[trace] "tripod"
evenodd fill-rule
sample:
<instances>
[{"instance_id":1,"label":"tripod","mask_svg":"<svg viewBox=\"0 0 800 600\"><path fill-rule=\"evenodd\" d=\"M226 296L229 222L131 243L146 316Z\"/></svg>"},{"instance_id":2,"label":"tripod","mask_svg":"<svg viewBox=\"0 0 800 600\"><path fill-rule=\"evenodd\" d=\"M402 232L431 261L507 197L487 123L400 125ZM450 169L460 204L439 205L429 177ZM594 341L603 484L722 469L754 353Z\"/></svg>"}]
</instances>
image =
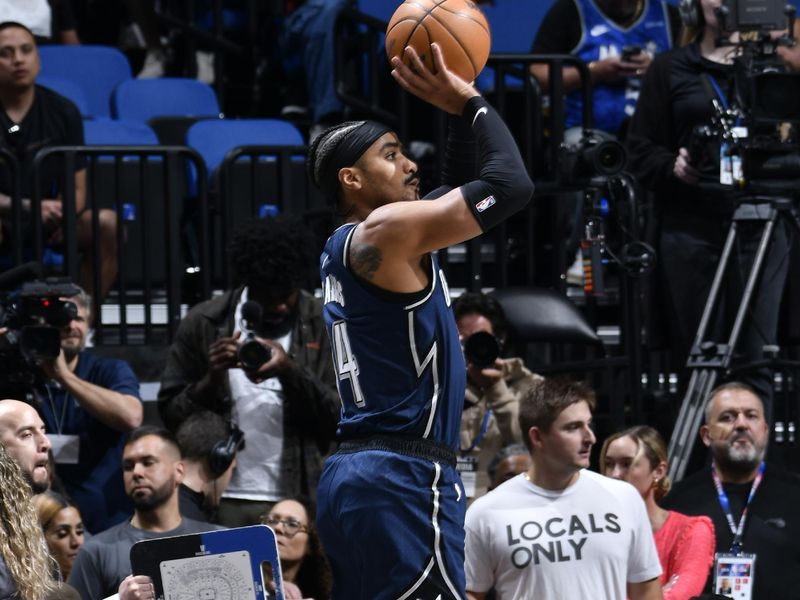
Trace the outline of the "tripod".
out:
<instances>
[{"instance_id":1,"label":"tripod","mask_svg":"<svg viewBox=\"0 0 800 600\"><path fill-rule=\"evenodd\" d=\"M776 224L782 216L800 233L800 219L793 205L792 199L787 197L750 196L741 200L735 211L689 356L687 366L691 371L690 379L669 445L669 476L675 481L683 477L695 442L707 399L721 374L729 373L732 358L737 344L772 241ZM706 338L715 309L719 304L723 281L731 258L738 231L739 224L745 222L763 222L761 235L728 338L725 343L717 343Z\"/></svg>"}]
</instances>

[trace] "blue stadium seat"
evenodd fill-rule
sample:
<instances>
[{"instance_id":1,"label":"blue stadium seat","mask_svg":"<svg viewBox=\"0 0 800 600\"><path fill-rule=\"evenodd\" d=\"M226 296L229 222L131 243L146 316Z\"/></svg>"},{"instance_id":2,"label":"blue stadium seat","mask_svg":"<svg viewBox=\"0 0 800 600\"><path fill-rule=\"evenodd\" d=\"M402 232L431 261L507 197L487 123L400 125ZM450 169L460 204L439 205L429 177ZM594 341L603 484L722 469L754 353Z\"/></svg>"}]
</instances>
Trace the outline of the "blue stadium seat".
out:
<instances>
[{"instance_id":1,"label":"blue stadium seat","mask_svg":"<svg viewBox=\"0 0 800 600\"><path fill-rule=\"evenodd\" d=\"M107 117L111 115L110 99L113 91L119 83L132 78L130 65L125 55L118 49L105 46L77 45L52 45L39 48L42 66L41 75L45 77L57 77L71 80L82 88L86 95L90 114L97 117Z\"/></svg>"},{"instance_id":2,"label":"blue stadium seat","mask_svg":"<svg viewBox=\"0 0 800 600\"><path fill-rule=\"evenodd\" d=\"M73 102L77 107L82 117L89 117L94 116L89 107L89 101L86 93L81 86L74 81L61 77L40 75L37 79L37 84L47 88L63 96Z\"/></svg>"},{"instance_id":3,"label":"blue stadium seat","mask_svg":"<svg viewBox=\"0 0 800 600\"><path fill-rule=\"evenodd\" d=\"M146 124L137 122L105 119L84 121L84 134L86 145L157 145L159 142L153 130Z\"/></svg>"},{"instance_id":4,"label":"blue stadium seat","mask_svg":"<svg viewBox=\"0 0 800 600\"><path fill-rule=\"evenodd\" d=\"M292 123L278 119L242 119L240 120L216 120L200 121L191 126L187 133L187 144L197 150L203 158L210 174L214 172L229 151L239 146L254 145L272 145L295 146L305 145L302 134Z\"/></svg>"},{"instance_id":5,"label":"blue stadium seat","mask_svg":"<svg viewBox=\"0 0 800 600\"><path fill-rule=\"evenodd\" d=\"M181 78L161 78L159 79L134 79L122 82L115 90L112 99L112 111L115 118L144 123L155 117L193 116L206 116L219 117L220 107L214 90L207 84L193 79Z\"/></svg>"}]
</instances>

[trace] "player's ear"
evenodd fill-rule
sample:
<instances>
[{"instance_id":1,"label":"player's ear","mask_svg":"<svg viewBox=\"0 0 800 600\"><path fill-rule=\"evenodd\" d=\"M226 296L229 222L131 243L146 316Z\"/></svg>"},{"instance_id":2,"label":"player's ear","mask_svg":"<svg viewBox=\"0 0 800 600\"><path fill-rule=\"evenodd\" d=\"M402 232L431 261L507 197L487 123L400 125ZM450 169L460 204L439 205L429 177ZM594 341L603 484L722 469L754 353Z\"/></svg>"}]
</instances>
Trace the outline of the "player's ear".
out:
<instances>
[{"instance_id":1,"label":"player's ear","mask_svg":"<svg viewBox=\"0 0 800 600\"><path fill-rule=\"evenodd\" d=\"M339 180L341 185L344 190L354 190L361 189L362 183L359 170L353 167L344 167L339 172Z\"/></svg>"},{"instance_id":2,"label":"player's ear","mask_svg":"<svg viewBox=\"0 0 800 600\"><path fill-rule=\"evenodd\" d=\"M182 484L185 474L185 463L181 460L175 461L175 475L176 475L175 479L177 484Z\"/></svg>"}]
</instances>

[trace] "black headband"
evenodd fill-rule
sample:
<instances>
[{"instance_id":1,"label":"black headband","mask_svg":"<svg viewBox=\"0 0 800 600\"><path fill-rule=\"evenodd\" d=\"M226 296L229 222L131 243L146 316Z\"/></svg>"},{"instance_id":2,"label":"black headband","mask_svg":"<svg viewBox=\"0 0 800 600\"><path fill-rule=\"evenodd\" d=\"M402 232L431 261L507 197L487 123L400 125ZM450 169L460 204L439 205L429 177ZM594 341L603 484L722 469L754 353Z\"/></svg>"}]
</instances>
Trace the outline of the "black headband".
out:
<instances>
[{"instance_id":1,"label":"black headband","mask_svg":"<svg viewBox=\"0 0 800 600\"><path fill-rule=\"evenodd\" d=\"M315 182L322 191L331 196L335 196L339 188L338 172L343 168L353 166L370 146L379 138L386 133L392 131L391 127L372 121L345 123L322 134L322 138L314 149L314 155L310 158L313 162L313 178Z\"/></svg>"}]
</instances>

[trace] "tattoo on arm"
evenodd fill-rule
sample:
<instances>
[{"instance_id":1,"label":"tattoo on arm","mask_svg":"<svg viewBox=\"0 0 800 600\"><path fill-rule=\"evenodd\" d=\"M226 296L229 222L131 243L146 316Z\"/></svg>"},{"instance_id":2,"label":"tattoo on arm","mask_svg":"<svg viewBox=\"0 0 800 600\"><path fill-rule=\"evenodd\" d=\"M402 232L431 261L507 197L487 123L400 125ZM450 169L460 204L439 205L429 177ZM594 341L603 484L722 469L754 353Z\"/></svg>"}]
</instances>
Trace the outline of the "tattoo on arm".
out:
<instances>
[{"instance_id":1,"label":"tattoo on arm","mask_svg":"<svg viewBox=\"0 0 800 600\"><path fill-rule=\"evenodd\" d=\"M350 251L350 255L351 267L356 274L368 280L372 279L375 273L380 266L382 259L382 254L380 249L374 246L366 244L352 244Z\"/></svg>"}]
</instances>

